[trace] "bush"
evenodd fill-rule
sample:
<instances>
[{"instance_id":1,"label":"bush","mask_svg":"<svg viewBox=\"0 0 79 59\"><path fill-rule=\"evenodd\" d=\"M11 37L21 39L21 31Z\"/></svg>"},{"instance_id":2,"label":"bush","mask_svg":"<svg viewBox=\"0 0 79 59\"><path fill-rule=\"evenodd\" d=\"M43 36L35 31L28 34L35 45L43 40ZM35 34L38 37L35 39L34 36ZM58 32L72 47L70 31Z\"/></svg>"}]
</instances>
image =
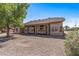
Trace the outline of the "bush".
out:
<instances>
[{"instance_id":1,"label":"bush","mask_svg":"<svg viewBox=\"0 0 79 59\"><path fill-rule=\"evenodd\" d=\"M20 33L24 33L25 26L24 25L20 25Z\"/></svg>"},{"instance_id":2,"label":"bush","mask_svg":"<svg viewBox=\"0 0 79 59\"><path fill-rule=\"evenodd\" d=\"M74 31L68 33L65 38L65 51L66 55L71 56L78 56L79 54L79 31L74 30Z\"/></svg>"}]
</instances>

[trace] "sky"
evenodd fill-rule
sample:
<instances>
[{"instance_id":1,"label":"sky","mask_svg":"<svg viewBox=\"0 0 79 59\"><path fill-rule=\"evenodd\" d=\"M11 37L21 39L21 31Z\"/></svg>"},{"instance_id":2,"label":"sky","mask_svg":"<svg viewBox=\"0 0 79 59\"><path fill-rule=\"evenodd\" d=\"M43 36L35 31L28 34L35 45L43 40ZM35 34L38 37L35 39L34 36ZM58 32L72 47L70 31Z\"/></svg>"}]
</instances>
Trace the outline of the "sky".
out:
<instances>
[{"instance_id":1,"label":"sky","mask_svg":"<svg viewBox=\"0 0 79 59\"><path fill-rule=\"evenodd\" d=\"M76 23L77 28L78 26L79 28L79 3L34 3L30 4L30 5L27 12L26 18L24 19L24 23L35 20L48 18L51 17L51 18L56 17L64 17L65 18L64 25L64 26L67 25L71 27L74 27Z\"/></svg>"}]
</instances>

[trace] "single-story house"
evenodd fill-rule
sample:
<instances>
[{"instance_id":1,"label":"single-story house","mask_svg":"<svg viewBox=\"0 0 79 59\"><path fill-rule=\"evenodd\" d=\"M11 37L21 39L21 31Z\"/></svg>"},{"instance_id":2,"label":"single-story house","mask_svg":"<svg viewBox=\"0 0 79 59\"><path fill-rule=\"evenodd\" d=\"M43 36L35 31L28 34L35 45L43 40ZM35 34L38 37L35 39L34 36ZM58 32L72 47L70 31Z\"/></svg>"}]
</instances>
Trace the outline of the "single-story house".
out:
<instances>
[{"instance_id":1,"label":"single-story house","mask_svg":"<svg viewBox=\"0 0 79 59\"><path fill-rule=\"evenodd\" d=\"M63 35L64 33L63 26L63 22L65 19L66 18L59 17L55 17L53 18L41 19L32 21L25 23L25 31L23 31L27 34L39 34L52 35Z\"/></svg>"}]
</instances>

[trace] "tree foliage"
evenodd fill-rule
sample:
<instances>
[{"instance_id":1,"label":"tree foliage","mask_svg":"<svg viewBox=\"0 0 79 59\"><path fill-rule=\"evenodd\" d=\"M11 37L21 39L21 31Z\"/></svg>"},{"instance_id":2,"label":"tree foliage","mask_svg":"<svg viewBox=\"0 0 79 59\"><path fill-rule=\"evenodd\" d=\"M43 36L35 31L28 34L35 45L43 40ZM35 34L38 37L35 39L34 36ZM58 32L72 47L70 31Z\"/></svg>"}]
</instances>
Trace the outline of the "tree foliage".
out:
<instances>
[{"instance_id":1,"label":"tree foliage","mask_svg":"<svg viewBox=\"0 0 79 59\"><path fill-rule=\"evenodd\" d=\"M70 29L70 27L66 25L64 28L66 31Z\"/></svg>"},{"instance_id":2,"label":"tree foliage","mask_svg":"<svg viewBox=\"0 0 79 59\"><path fill-rule=\"evenodd\" d=\"M8 31L6 32L9 32L9 27L14 26L22 26L23 24L23 19L26 17L27 11L29 5L26 3L21 4L23 3L18 3L14 4L16 3L11 4L5 3L6 4L0 3L0 28L5 28L3 27L7 28Z\"/></svg>"}]
</instances>

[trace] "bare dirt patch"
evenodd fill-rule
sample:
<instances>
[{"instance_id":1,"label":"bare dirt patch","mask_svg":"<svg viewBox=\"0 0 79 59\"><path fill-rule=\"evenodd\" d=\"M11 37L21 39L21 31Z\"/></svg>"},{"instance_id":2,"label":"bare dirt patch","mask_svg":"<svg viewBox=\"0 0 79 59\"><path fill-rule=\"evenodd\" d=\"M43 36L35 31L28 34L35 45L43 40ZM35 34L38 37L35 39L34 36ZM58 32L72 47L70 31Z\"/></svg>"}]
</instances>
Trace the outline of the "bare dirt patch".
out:
<instances>
[{"instance_id":1,"label":"bare dirt patch","mask_svg":"<svg viewBox=\"0 0 79 59\"><path fill-rule=\"evenodd\" d=\"M54 38L48 37L50 38L44 37L39 36L41 37L38 36L34 36L30 35L32 36L28 35L24 35L14 34L13 33L14 37L17 37L13 39L15 40L9 40L2 43L0 43L1 45L0 51L0 55L14 56L18 56L16 55L21 56L55 56L53 55L58 56L64 55L64 39L59 39L61 38L57 39L59 38ZM1 38L0 40L2 40Z\"/></svg>"}]
</instances>

